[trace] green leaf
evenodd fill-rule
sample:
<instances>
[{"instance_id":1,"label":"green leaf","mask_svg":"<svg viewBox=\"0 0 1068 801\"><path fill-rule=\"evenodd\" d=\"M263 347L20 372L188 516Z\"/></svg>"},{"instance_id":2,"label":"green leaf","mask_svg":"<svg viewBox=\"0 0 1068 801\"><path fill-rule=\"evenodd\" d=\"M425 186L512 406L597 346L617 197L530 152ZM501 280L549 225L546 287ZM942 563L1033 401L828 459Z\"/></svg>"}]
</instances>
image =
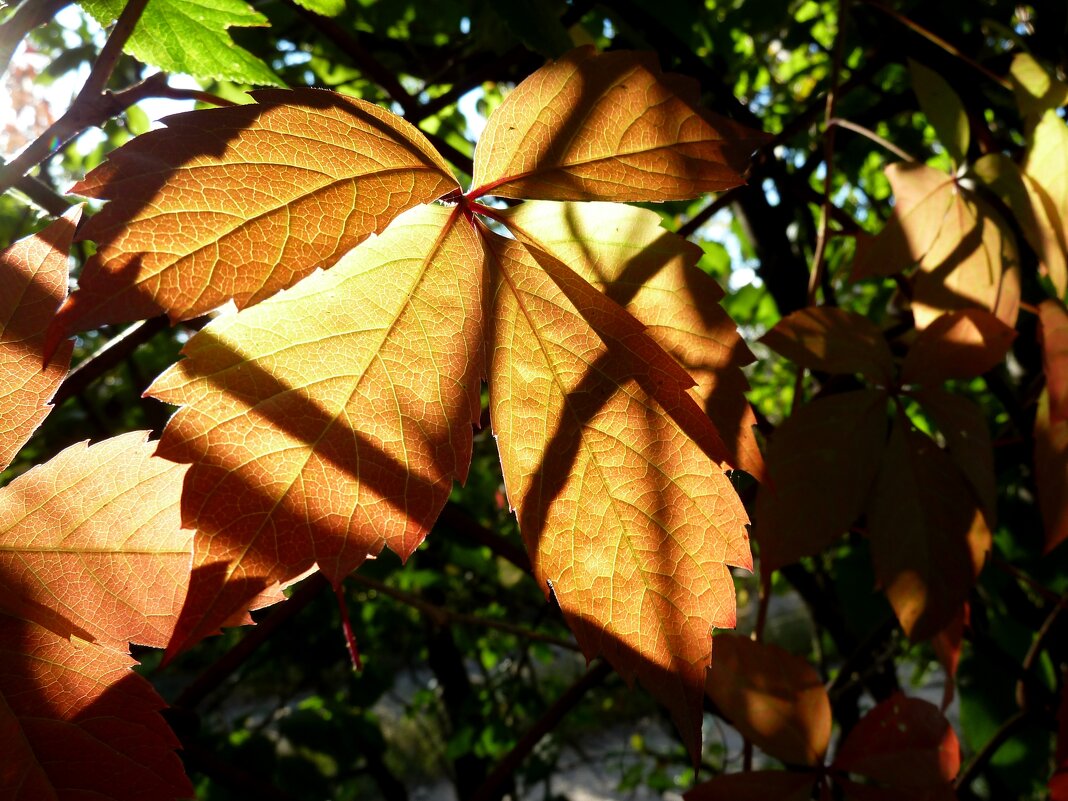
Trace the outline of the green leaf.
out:
<instances>
[{"instance_id":1,"label":"green leaf","mask_svg":"<svg viewBox=\"0 0 1068 801\"><path fill-rule=\"evenodd\" d=\"M284 85L264 62L233 42L226 30L231 27L269 26L268 19L241 0L151 0L125 48L127 52L145 63L169 72L185 73L199 79L211 79L261 85ZM102 25L107 26L116 19L124 4L123 0L81 0L82 8Z\"/></svg>"},{"instance_id":2,"label":"green leaf","mask_svg":"<svg viewBox=\"0 0 1068 801\"><path fill-rule=\"evenodd\" d=\"M570 35L559 19L564 5L556 2L518 3L501 2L490 4L490 9L502 20L512 33L529 49L549 58L557 58L574 46Z\"/></svg>"},{"instance_id":3,"label":"green leaf","mask_svg":"<svg viewBox=\"0 0 1068 801\"><path fill-rule=\"evenodd\" d=\"M1068 103L1068 84L1050 76L1046 69L1027 53L1019 53L1014 59L1010 68L1010 77L1018 107L1025 116L1041 116L1047 109L1055 109Z\"/></svg>"},{"instance_id":4,"label":"green leaf","mask_svg":"<svg viewBox=\"0 0 1068 801\"><path fill-rule=\"evenodd\" d=\"M295 0L296 3L304 8L313 12L324 16L333 17L340 15L345 10L346 6L345 0Z\"/></svg>"},{"instance_id":5,"label":"green leaf","mask_svg":"<svg viewBox=\"0 0 1068 801\"><path fill-rule=\"evenodd\" d=\"M913 88L919 100L921 109L934 129L940 141L956 164L962 163L969 145L969 130L967 117L960 99L945 80L935 72L910 59L909 64Z\"/></svg>"}]
</instances>

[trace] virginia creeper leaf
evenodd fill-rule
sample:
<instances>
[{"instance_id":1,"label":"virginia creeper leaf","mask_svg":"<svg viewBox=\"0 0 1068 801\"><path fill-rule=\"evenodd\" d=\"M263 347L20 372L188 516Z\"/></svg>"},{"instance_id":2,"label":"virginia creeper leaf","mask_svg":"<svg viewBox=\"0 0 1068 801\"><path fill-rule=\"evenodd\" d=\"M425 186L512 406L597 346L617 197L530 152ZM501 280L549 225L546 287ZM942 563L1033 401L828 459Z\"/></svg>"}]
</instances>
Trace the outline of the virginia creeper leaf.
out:
<instances>
[{"instance_id":1,"label":"virginia creeper leaf","mask_svg":"<svg viewBox=\"0 0 1068 801\"><path fill-rule=\"evenodd\" d=\"M966 601L946 626L931 639L931 646L945 671L945 682L941 709L943 714L953 700L955 689L955 680L960 659L965 630L970 624L970 605Z\"/></svg>"},{"instance_id":2,"label":"virginia creeper leaf","mask_svg":"<svg viewBox=\"0 0 1068 801\"><path fill-rule=\"evenodd\" d=\"M1021 172L1020 168L1008 157L999 153L991 153L982 157L973 167L974 174L996 193L1011 211L1027 241L1038 257L1042 271L1049 277L1059 296L1063 297L1068 289L1068 234L1055 206L1045 189L1030 176Z\"/></svg>"},{"instance_id":3,"label":"virginia creeper leaf","mask_svg":"<svg viewBox=\"0 0 1068 801\"><path fill-rule=\"evenodd\" d=\"M38 623L65 637L76 636L124 651L130 642L159 647L166 646L185 594L191 559L192 532L181 529L179 501L186 468L152 456L156 443L146 443L146 432L131 432L88 447L84 443L67 448L51 460L21 475L0 492L0 610Z\"/></svg>"},{"instance_id":4,"label":"virginia creeper leaf","mask_svg":"<svg viewBox=\"0 0 1068 801\"><path fill-rule=\"evenodd\" d=\"M255 596L291 582L316 565L335 583L386 545L406 559L421 542L447 500L453 479L465 480L471 456L473 422L478 420L482 355L481 304L483 267L479 241L456 207L423 206L403 214L383 233L348 253L336 266L259 305L214 321L185 345L185 358L161 376L148 391L155 397L182 407L164 430L159 454L192 465L183 498L183 518L197 528L192 590L170 653L241 619Z\"/></svg>"},{"instance_id":5,"label":"virginia creeper leaf","mask_svg":"<svg viewBox=\"0 0 1068 801\"><path fill-rule=\"evenodd\" d=\"M771 798L780 801L809 801L817 778L814 772L759 771L717 775L712 780L696 786L684 794L685 801L766 801Z\"/></svg>"},{"instance_id":6,"label":"virginia creeper leaf","mask_svg":"<svg viewBox=\"0 0 1068 801\"><path fill-rule=\"evenodd\" d=\"M946 149L955 164L963 163L968 149L970 132L966 113L960 99L941 75L909 58L908 62L911 78L912 87L918 98L921 109L934 129L939 140Z\"/></svg>"},{"instance_id":7,"label":"virginia creeper leaf","mask_svg":"<svg viewBox=\"0 0 1068 801\"><path fill-rule=\"evenodd\" d=\"M750 388L740 368L754 359L731 320L718 304L724 294L716 282L696 266L701 249L661 227L659 214L636 207L604 203L556 203L541 201L520 204L504 213L504 222L520 238L553 255L644 323L650 336L669 352L698 383L693 391L715 425L731 456L730 464L762 479L765 467L752 429L757 422L744 394Z\"/></svg>"},{"instance_id":8,"label":"virginia creeper leaf","mask_svg":"<svg viewBox=\"0 0 1068 801\"><path fill-rule=\"evenodd\" d=\"M1039 116L1048 109L1060 107L1068 103L1068 84L1052 76L1029 53L1018 53L1013 59L1010 69L1010 78L1020 111L1026 116Z\"/></svg>"},{"instance_id":9,"label":"virginia creeper leaf","mask_svg":"<svg viewBox=\"0 0 1068 801\"><path fill-rule=\"evenodd\" d=\"M844 533L861 513L871 489L885 448L887 429L887 394L881 390L861 390L823 398L799 408L777 428L769 443L768 462L771 484L760 488L755 514L754 535L759 543L762 569L770 571L817 553ZM835 491L828 495L826 487L834 487Z\"/></svg>"},{"instance_id":10,"label":"virginia creeper leaf","mask_svg":"<svg viewBox=\"0 0 1068 801\"><path fill-rule=\"evenodd\" d=\"M902 383L939 384L951 379L971 378L986 372L1002 362L1016 335L1015 331L989 312L979 309L966 309L942 315L921 332L907 354L902 370Z\"/></svg>"},{"instance_id":11,"label":"virginia creeper leaf","mask_svg":"<svg viewBox=\"0 0 1068 801\"><path fill-rule=\"evenodd\" d=\"M636 678L669 708L694 759L700 753L701 701L711 648L710 627L734 627L735 595L728 564L751 567L746 515L728 479L650 393L653 384L674 379L615 342L610 346L596 334L584 316L523 245L484 230L493 275L492 330L489 342L491 418L500 453L510 505L515 509L538 582L555 596L588 659L601 654L630 682Z\"/></svg>"},{"instance_id":12,"label":"virginia creeper leaf","mask_svg":"<svg viewBox=\"0 0 1068 801\"><path fill-rule=\"evenodd\" d=\"M78 236L98 242L98 252L85 266L76 291L62 308L60 329L63 334L107 323L145 318L166 312L173 321L197 316L233 298L240 308L256 303L321 267L328 267L370 233L380 231L401 211L443 194L456 185L448 166L417 129L385 110L364 101L319 89L254 91L255 104L190 112L167 118L167 128L145 134L110 154L109 160L88 175L73 191L111 201L83 227Z\"/></svg>"},{"instance_id":13,"label":"virginia creeper leaf","mask_svg":"<svg viewBox=\"0 0 1068 801\"><path fill-rule=\"evenodd\" d=\"M1051 412L1051 400L1048 388L1040 395L1036 414L1034 434L1035 445L1034 464L1039 506L1045 527L1045 551L1049 552L1068 538L1068 419L1054 416Z\"/></svg>"},{"instance_id":14,"label":"virginia creeper leaf","mask_svg":"<svg viewBox=\"0 0 1068 801\"><path fill-rule=\"evenodd\" d=\"M124 49L141 61L167 72L185 73L201 79L265 85L283 85L280 80L263 61L234 43L226 30L231 27L269 26L268 19L241 0L153 0L144 11ZM106 28L117 18L125 4L122 0L78 0L84 9Z\"/></svg>"},{"instance_id":15,"label":"virginia creeper leaf","mask_svg":"<svg viewBox=\"0 0 1068 801\"><path fill-rule=\"evenodd\" d=\"M1022 167L1024 173L1041 191L1036 193L1044 205L1044 217L1055 229L1055 235L1062 246L1068 239L1068 124L1053 110L1049 110L1041 118L1031 134L1029 145ZM1068 269L1061 271L1055 268L1063 268L1063 263L1045 262L1059 297L1063 299L1068 285Z\"/></svg>"},{"instance_id":16,"label":"virginia creeper leaf","mask_svg":"<svg viewBox=\"0 0 1068 801\"><path fill-rule=\"evenodd\" d=\"M947 788L960 769L960 745L955 733L947 720L933 704L898 693L876 706L852 729L839 749L833 764L833 769L859 774L887 788L922 790Z\"/></svg>"},{"instance_id":17,"label":"virginia creeper leaf","mask_svg":"<svg viewBox=\"0 0 1068 801\"><path fill-rule=\"evenodd\" d=\"M893 359L882 333L870 320L853 312L831 307L810 307L792 313L780 321L759 340L767 346L804 368L833 373L861 373L874 382L886 384L893 378Z\"/></svg>"},{"instance_id":18,"label":"virginia creeper leaf","mask_svg":"<svg viewBox=\"0 0 1068 801\"><path fill-rule=\"evenodd\" d=\"M45 334L66 294L67 274L67 256L81 211L75 207L39 233L17 242L0 253L0 364L0 472L5 468L51 410L48 402L66 375L72 353L72 343L68 343L43 367Z\"/></svg>"},{"instance_id":19,"label":"virginia creeper leaf","mask_svg":"<svg viewBox=\"0 0 1068 801\"><path fill-rule=\"evenodd\" d=\"M1043 367L1051 401L1051 414L1057 419L1068 419L1068 309L1060 302L1045 299L1039 306L1040 333L1043 357Z\"/></svg>"},{"instance_id":20,"label":"virginia creeper leaf","mask_svg":"<svg viewBox=\"0 0 1068 801\"><path fill-rule=\"evenodd\" d=\"M174 751L179 742L158 713L165 704L148 682L130 670L134 661L126 654L77 639L69 639L31 621L0 613L0 761L0 796L11 801L63 801L67 799L105 799L112 801L166 801L193 798L194 792Z\"/></svg>"},{"instance_id":21,"label":"virginia creeper leaf","mask_svg":"<svg viewBox=\"0 0 1068 801\"><path fill-rule=\"evenodd\" d=\"M742 184L749 156L767 137L701 108L696 84L681 76L662 73L653 55L621 51L597 55L591 46L574 50L535 72L511 92L491 116L474 153L473 197L490 194L506 197L563 200L659 201L688 198Z\"/></svg>"},{"instance_id":22,"label":"virginia creeper leaf","mask_svg":"<svg viewBox=\"0 0 1068 801\"><path fill-rule=\"evenodd\" d=\"M912 429L908 419L897 415L868 507L868 522L875 573L906 634L915 641L929 638L946 626L964 603L985 559L992 540L990 529L965 479L950 457L923 433Z\"/></svg>"},{"instance_id":23,"label":"virginia creeper leaf","mask_svg":"<svg viewBox=\"0 0 1068 801\"><path fill-rule=\"evenodd\" d=\"M1062 681L1057 714L1057 734L1056 747L1054 755L1054 773L1049 782L1051 801L1068 801L1068 691Z\"/></svg>"},{"instance_id":24,"label":"virginia creeper leaf","mask_svg":"<svg viewBox=\"0 0 1068 801\"><path fill-rule=\"evenodd\" d=\"M741 734L768 754L790 764L815 765L821 761L829 743L832 721L830 701L819 674L804 660L777 646L753 641L747 637L725 633L717 636L714 641L715 656L708 674L706 688L708 695Z\"/></svg>"},{"instance_id":25,"label":"virginia creeper leaf","mask_svg":"<svg viewBox=\"0 0 1068 801\"><path fill-rule=\"evenodd\" d=\"M996 519L997 489L992 441L984 413L980 407L967 398L946 391L937 387L924 387L913 394L945 438L947 452L970 485L991 524Z\"/></svg>"}]
</instances>

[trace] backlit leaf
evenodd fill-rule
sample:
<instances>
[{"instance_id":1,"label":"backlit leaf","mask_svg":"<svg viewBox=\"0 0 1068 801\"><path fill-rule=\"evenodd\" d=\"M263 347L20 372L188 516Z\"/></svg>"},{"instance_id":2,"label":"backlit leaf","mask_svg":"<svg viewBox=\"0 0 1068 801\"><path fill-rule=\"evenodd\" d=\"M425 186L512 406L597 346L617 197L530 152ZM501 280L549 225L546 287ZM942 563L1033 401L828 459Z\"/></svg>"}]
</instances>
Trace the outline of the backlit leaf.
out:
<instances>
[{"instance_id":1,"label":"backlit leaf","mask_svg":"<svg viewBox=\"0 0 1068 801\"><path fill-rule=\"evenodd\" d=\"M693 391L713 421L732 458L731 464L763 479L764 464L752 430L757 422L744 394L750 388L740 368L754 359L739 335L734 323L718 304L724 294L716 282L696 266L701 249L661 227L659 216L650 211L618 204L525 202L505 213L505 222L516 235L553 255L644 323L650 336L670 352L698 383Z\"/></svg>"},{"instance_id":2,"label":"backlit leaf","mask_svg":"<svg viewBox=\"0 0 1068 801\"><path fill-rule=\"evenodd\" d=\"M489 349L491 421L498 440L506 486L539 583L556 598L588 659L601 654L630 682L636 678L669 708L694 759L701 750L701 701L712 644L710 628L735 626L735 592L727 564L751 567L744 509L726 476L653 397L679 379L628 350L625 340L602 340L564 292L521 243L485 231L493 276ZM644 336L639 327L632 340Z\"/></svg>"},{"instance_id":3,"label":"backlit leaf","mask_svg":"<svg viewBox=\"0 0 1068 801\"><path fill-rule=\"evenodd\" d=\"M80 214L79 209L73 209L41 232L16 243L0 253L0 350L0 472L8 466L18 451L51 410L48 402L66 375L73 346L69 342L43 367L45 335L58 307L66 295L67 273L67 256Z\"/></svg>"},{"instance_id":4,"label":"backlit leaf","mask_svg":"<svg viewBox=\"0 0 1068 801\"><path fill-rule=\"evenodd\" d=\"M819 399L798 409L777 428L769 443L768 462L771 483L759 489L755 514L754 535L759 543L762 569L770 571L817 553L847 531L861 513L871 490L885 447L887 432L887 394L881 390L860 390ZM834 493L828 495L826 487L835 487Z\"/></svg>"},{"instance_id":5,"label":"backlit leaf","mask_svg":"<svg viewBox=\"0 0 1068 801\"><path fill-rule=\"evenodd\" d=\"M99 252L85 265L78 287L61 310L63 334L108 323L145 318L166 312L172 321L194 317L234 298L239 308L257 303L320 267L327 267L372 232L380 231L401 211L441 195L456 185L446 164L415 127L375 105L327 91L306 89L255 91L256 104L191 112L167 118L168 128L143 135L114 152L73 191L110 201L78 234L97 243Z\"/></svg>"},{"instance_id":6,"label":"backlit leaf","mask_svg":"<svg viewBox=\"0 0 1068 801\"><path fill-rule=\"evenodd\" d=\"M954 698L956 674L959 665L965 629L970 625L970 604L965 602L947 625L931 639L931 646L945 671L945 683L941 708L943 714Z\"/></svg>"},{"instance_id":7,"label":"backlit leaf","mask_svg":"<svg viewBox=\"0 0 1068 801\"><path fill-rule=\"evenodd\" d=\"M269 20L242 0L152 0L143 13L124 49L140 60L168 72L185 73L202 79L265 85L281 85L281 81L264 62L233 42L227 30L231 27L268 26ZM80 4L103 26L109 26L117 18L125 4L122 0L79 0Z\"/></svg>"},{"instance_id":8,"label":"backlit leaf","mask_svg":"<svg viewBox=\"0 0 1068 801\"><path fill-rule=\"evenodd\" d=\"M969 131L967 115L960 99L941 75L909 58L909 65L912 87L918 98L922 110L955 164L962 163L968 150L969 140Z\"/></svg>"},{"instance_id":9,"label":"backlit leaf","mask_svg":"<svg viewBox=\"0 0 1068 801\"><path fill-rule=\"evenodd\" d=\"M181 529L179 502L186 468L152 456L156 443L147 443L145 432L133 432L87 447L84 443L67 448L50 461L21 475L0 492L0 610L38 623L65 637L74 635L125 651L129 642L161 647L167 644L185 594L191 559L192 532Z\"/></svg>"},{"instance_id":10,"label":"backlit leaf","mask_svg":"<svg viewBox=\"0 0 1068 801\"><path fill-rule=\"evenodd\" d=\"M1024 115L1037 116L1049 109L1059 107L1068 103L1068 84L1053 77L1028 53L1018 53L1013 59L1010 69L1010 77L1019 108Z\"/></svg>"},{"instance_id":11,"label":"backlit leaf","mask_svg":"<svg viewBox=\"0 0 1068 801\"><path fill-rule=\"evenodd\" d=\"M852 729L839 749L833 764L833 769L860 774L884 787L921 790L948 788L960 769L960 745L955 733L947 720L933 704L898 693L875 707Z\"/></svg>"},{"instance_id":12,"label":"backlit leaf","mask_svg":"<svg viewBox=\"0 0 1068 801\"><path fill-rule=\"evenodd\" d=\"M715 777L710 781L696 786L684 794L685 801L766 801L771 798L777 801L809 801L818 776L811 772L764 771L749 771L740 773L724 774Z\"/></svg>"},{"instance_id":13,"label":"backlit leaf","mask_svg":"<svg viewBox=\"0 0 1068 801\"><path fill-rule=\"evenodd\" d=\"M879 328L865 317L842 309L827 307L811 307L794 312L783 319L760 339L764 344L802 367L823 372L852 374L861 373L874 382L889 383L893 376L893 362L891 353Z\"/></svg>"},{"instance_id":14,"label":"backlit leaf","mask_svg":"<svg viewBox=\"0 0 1068 801\"><path fill-rule=\"evenodd\" d=\"M1051 400L1051 414L1058 419L1068 419L1068 311L1063 303L1046 299L1039 306L1040 334L1043 358L1043 368Z\"/></svg>"},{"instance_id":15,"label":"backlit leaf","mask_svg":"<svg viewBox=\"0 0 1068 801\"><path fill-rule=\"evenodd\" d=\"M923 433L913 430L907 418L897 415L868 507L869 534L876 576L895 611L905 633L914 640L926 639L945 627L963 604L984 562L991 543L991 531L965 479L950 457Z\"/></svg>"},{"instance_id":16,"label":"backlit leaf","mask_svg":"<svg viewBox=\"0 0 1068 801\"><path fill-rule=\"evenodd\" d=\"M568 200L658 201L687 198L740 185L750 155L767 137L701 108L696 85L681 76L662 73L653 55L621 51L597 55L590 46L574 50L535 72L506 97L490 118L476 148L474 157L473 196L491 194L505 197Z\"/></svg>"},{"instance_id":17,"label":"backlit leaf","mask_svg":"<svg viewBox=\"0 0 1068 801\"><path fill-rule=\"evenodd\" d=\"M1055 111L1051 110L1044 114L1031 134L1029 145L1022 167L1024 174L1041 189L1039 196L1046 205L1045 216L1056 229L1056 236L1061 244L1068 240L1068 125ZM1046 263L1053 282L1062 300L1068 285L1068 273L1054 271L1052 264Z\"/></svg>"},{"instance_id":18,"label":"backlit leaf","mask_svg":"<svg viewBox=\"0 0 1068 801\"><path fill-rule=\"evenodd\" d=\"M407 212L383 233L350 252L334 267L257 306L217 319L188 342L184 359L158 379L149 393L181 408L164 431L159 454L192 465L183 498L183 518L198 529L190 600L170 649L172 653L227 625L239 622L255 597L295 580L316 565L335 583L386 545L405 558L420 544L448 497L453 480L465 480L471 455L472 423L478 420L482 358L481 303L483 270L479 242L458 210L429 205Z\"/></svg>"},{"instance_id":19,"label":"backlit leaf","mask_svg":"<svg viewBox=\"0 0 1068 801\"><path fill-rule=\"evenodd\" d=\"M36 623L0 613L0 761L0 796L11 801L43 801L47 799L107 799L111 801L169 801L192 798L194 793L175 752L178 741L158 713L165 705L150 684L131 670L134 661L126 654L79 640L64 637Z\"/></svg>"},{"instance_id":20,"label":"backlit leaf","mask_svg":"<svg viewBox=\"0 0 1068 801\"><path fill-rule=\"evenodd\" d=\"M821 761L829 743L832 722L830 701L819 674L804 660L777 646L753 641L747 637L723 633L714 639L715 655L706 682L707 693L719 709L741 734L770 755L790 764L815 765Z\"/></svg>"},{"instance_id":21,"label":"backlit leaf","mask_svg":"<svg viewBox=\"0 0 1068 801\"><path fill-rule=\"evenodd\" d=\"M980 309L967 309L941 315L920 333L907 355L902 370L902 383L939 384L951 379L971 378L986 372L1002 362L1016 335L1015 330L1002 322L992 314Z\"/></svg>"},{"instance_id":22,"label":"backlit leaf","mask_svg":"<svg viewBox=\"0 0 1068 801\"><path fill-rule=\"evenodd\" d=\"M1035 421L1034 438L1035 444L1034 465L1039 505L1045 529L1045 552L1050 551L1068 539L1068 419L1055 417L1051 414L1049 390L1044 390L1039 398Z\"/></svg>"}]
</instances>

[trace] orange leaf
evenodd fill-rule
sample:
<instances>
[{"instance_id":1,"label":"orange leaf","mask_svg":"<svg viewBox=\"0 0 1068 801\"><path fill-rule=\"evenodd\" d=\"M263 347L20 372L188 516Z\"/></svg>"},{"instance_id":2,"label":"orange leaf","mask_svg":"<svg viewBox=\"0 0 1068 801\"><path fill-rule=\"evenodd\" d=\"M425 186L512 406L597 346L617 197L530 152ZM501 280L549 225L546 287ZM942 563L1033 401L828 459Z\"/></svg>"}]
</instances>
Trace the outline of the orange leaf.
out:
<instances>
[{"instance_id":1,"label":"orange leaf","mask_svg":"<svg viewBox=\"0 0 1068 801\"><path fill-rule=\"evenodd\" d=\"M490 194L506 197L566 200L660 201L687 198L740 185L751 153L768 137L701 108L696 84L680 76L662 73L653 55L621 51L597 55L591 46L574 50L542 68L521 83L492 114L475 150L472 197Z\"/></svg>"},{"instance_id":2,"label":"orange leaf","mask_svg":"<svg viewBox=\"0 0 1068 801\"><path fill-rule=\"evenodd\" d=\"M67 373L73 345L69 342L43 369L45 333L66 293L67 279L67 256L80 215L80 208L75 207L42 231L15 244L0 253L0 349L0 472L8 466L18 451L51 410L48 402Z\"/></svg>"},{"instance_id":3,"label":"orange leaf","mask_svg":"<svg viewBox=\"0 0 1068 801\"><path fill-rule=\"evenodd\" d=\"M893 363L892 356L881 331L868 319L855 313L833 307L811 307L794 312L781 320L759 340L764 344L802 367L830 373L861 373L875 383L889 384L893 376Z\"/></svg>"},{"instance_id":4,"label":"orange leaf","mask_svg":"<svg viewBox=\"0 0 1068 801\"><path fill-rule=\"evenodd\" d=\"M146 432L132 432L89 447L84 443L67 448L51 460L18 477L0 492L0 609L43 625L65 638L73 635L125 651L129 642L160 647L166 646L185 594L191 558L192 532L180 528L179 501L186 468L151 456L156 444L146 442Z\"/></svg>"},{"instance_id":5,"label":"orange leaf","mask_svg":"<svg viewBox=\"0 0 1068 801\"><path fill-rule=\"evenodd\" d=\"M992 525L996 518L997 488L993 450L989 429L982 409L970 400L935 387L925 387L914 393L914 397L921 403L925 412L934 422L945 439L946 449L960 471L971 486L987 517L988 522Z\"/></svg>"},{"instance_id":6,"label":"orange leaf","mask_svg":"<svg viewBox=\"0 0 1068 801\"><path fill-rule=\"evenodd\" d=\"M112 201L81 230L79 238L96 240L99 252L85 265L77 290L64 305L54 338L95 326L167 313L173 321L191 318L234 299L239 307L255 304L320 267L331 267L338 257L373 232L381 231L401 211L444 194L457 185L444 161L413 126L385 110L363 101L319 89L254 91L255 104L197 111L168 117L168 128L143 135L110 154L109 160L73 189L82 194Z\"/></svg>"},{"instance_id":7,"label":"orange leaf","mask_svg":"<svg viewBox=\"0 0 1068 801\"><path fill-rule=\"evenodd\" d=\"M787 801L809 801L818 776L812 772L750 771L741 773L725 774L714 777L712 780L696 786L683 795L685 801Z\"/></svg>"},{"instance_id":8,"label":"orange leaf","mask_svg":"<svg viewBox=\"0 0 1068 801\"><path fill-rule=\"evenodd\" d=\"M947 789L960 768L960 745L955 733L949 723L933 704L898 693L876 706L850 731L838 751L832 769L862 775L887 788L925 790Z\"/></svg>"},{"instance_id":9,"label":"orange leaf","mask_svg":"<svg viewBox=\"0 0 1068 801\"><path fill-rule=\"evenodd\" d=\"M829 743L832 722L830 701L819 674L804 660L777 646L756 642L746 637L724 633L714 639L714 658L707 677L706 690L711 699L743 736L772 756L791 764L816 765L821 761Z\"/></svg>"},{"instance_id":10,"label":"orange leaf","mask_svg":"<svg viewBox=\"0 0 1068 801\"><path fill-rule=\"evenodd\" d=\"M158 379L148 392L164 401L183 406L164 430L159 454L192 465L183 499L183 517L198 529L190 601L169 652L173 653L226 625L237 624L256 597L290 583L316 565L335 583L386 545L405 558L420 544L448 497L453 479L465 480L471 456L473 422L478 420L482 344L481 305L483 267L478 238L456 209L425 205L402 215L383 233L350 252L334 267L257 306L216 320L187 343L184 359Z\"/></svg>"},{"instance_id":11,"label":"orange leaf","mask_svg":"<svg viewBox=\"0 0 1068 801\"><path fill-rule=\"evenodd\" d=\"M555 257L625 308L647 327L648 334L675 358L698 383L693 392L711 418L730 455L730 464L763 480L765 467L752 430L756 420L744 394L750 387L740 368L754 359L729 317L718 304L724 294L716 282L696 266L701 249L661 227L659 215L647 210L615 204L527 202L505 212L502 219L517 236Z\"/></svg>"},{"instance_id":12,"label":"orange leaf","mask_svg":"<svg viewBox=\"0 0 1068 801\"><path fill-rule=\"evenodd\" d=\"M941 708L944 713L953 699L955 688L955 678L959 664L965 629L970 626L970 604L966 601L953 617L945 628L932 638L931 645L937 658L945 670L946 677Z\"/></svg>"},{"instance_id":13,"label":"orange leaf","mask_svg":"<svg viewBox=\"0 0 1068 801\"><path fill-rule=\"evenodd\" d=\"M601 654L630 682L636 678L669 708L693 758L700 753L703 687L711 648L710 628L735 625L735 593L727 564L751 567L745 513L729 480L654 398L658 386L676 381L673 375L633 354L625 340L601 339L561 288L522 244L484 231L493 271L492 334L489 342L491 414L507 488L540 585L555 596L588 659ZM641 327L629 340L641 345ZM679 402L693 400L682 391Z\"/></svg>"},{"instance_id":14,"label":"orange leaf","mask_svg":"<svg viewBox=\"0 0 1068 801\"><path fill-rule=\"evenodd\" d=\"M1034 464L1039 505L1045 528L1045 552L1049 552L1068 538L1068 419L1056 418L1051 414L1049 389L1042 392L1039 398L1035 421L1034 438L1035 443Z\"/></svg>"},{"instance_id":15,"label":"orange leaf","mask_svg":"<svg viewBox=\"0 0 1068 801\"><path fill-rule=\"evenodd\" d=\"M875 573L897 615L903 630L913 640L927 639L945 627L966 599L991 546L992 534L967 483L949 456L924 434L911 428L909 421L900 414L896 418L868 508L869 531Z\"/></svg>"},{"instance_id":16,"label":"orange leaf","mask_svg":"<svg viewBox=\"0 0 1068 801\"><path fill-rule=\"evenodd\" d=\"M755 514L754 536L759 543L762 570L770 571L817 553L844 533L861 514L873 484L885 448L887 428L887 394L881 390L861 390L823 398L801 407L778 427L771 439L768 456L771 485L760 487Z\"/></svg>"},{"instance_id":17,"label":"orange leaf","mask_svg":"<svg viewBox=\"0 0 1068 801\"><path fill-rule=\"evenodd\" d=\"M128 801L188 799L195 794L174 751L178 741L158 713L165 704L148 682L132 672L130 656L75 639L70 640L33 622L0 614L0 761L0 796L11 801L88 798Z\"/></svg>"},{"instance_id":18,"label":"orange leaf","mask_svg":"<svg viewBox=\"0 0 1068 801\"><path fill-rule=\"evenodd\" d=\"M1039 306L1040 334L1043 356L1043 367L1050 396L1050 412L1053 420L1068 420L1068 311L1062 303L1046 299Z\"/></svg>"},{"instance_id":19,"label":"orange leaf","mask_svg":"<svg viewBox=\"0 0 1068 801\"><path fill-rule=\"evenodd\" d=\"M992 369L1003 360L1016 335L1015 331L989 312L979 309L966 309L941 315L922 331L910 349L902 368L902 383L939 384L951 379L971 378Z\"/></svg>"}]
</instances>

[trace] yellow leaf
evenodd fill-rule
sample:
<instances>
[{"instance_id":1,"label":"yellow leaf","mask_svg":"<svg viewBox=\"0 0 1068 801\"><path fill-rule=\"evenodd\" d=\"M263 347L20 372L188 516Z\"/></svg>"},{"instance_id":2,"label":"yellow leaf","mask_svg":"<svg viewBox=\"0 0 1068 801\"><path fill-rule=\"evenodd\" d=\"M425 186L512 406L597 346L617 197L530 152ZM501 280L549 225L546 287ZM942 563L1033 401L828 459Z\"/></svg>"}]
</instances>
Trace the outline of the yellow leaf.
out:
<instances>
[{"instance_id":1,"label":"yellow leaf","mask_svg":"<svg viewBox=\"0 0 1068 801\"><path fill-rule=\"evenodd\" d=\"M692 755L700 753L702 695L711 646L710 628L735 625L735 592L727 564L750 567L746 515L728 479L649 393L647 386L674 379L614 343L601 339L564 292L523 245L485 231L493 279L490 344L491 418L500 451L506 486L540 584L555 596L588 658L601 654L630 682L636 677L669 708Z\"/></svg>"},{"instance_id":2,"label":"yellow leaf","mask_svg":"<svg viewBox=\"0 0 1068 801\"><path fill-rule=\"evenodd\" d=\"M657 201L683 199L740 185L750 156L768 137L700 108L696 85L680 76L662 73L653 55L628 52L596 54L591 46L574 50L537 71L517 87L492 114L475 150L472 198L488 194L507 197L564 200Z\"/></svg>"},{"instance_id":3,"label":"yellow leaf","mask_svg":"<svg viewBox=\"0 0 1068 801\"><path fill-rule=\"evenodd\" d=\"M187 343L185 357L148 390L156 397L182 407L164 431L159 454L192 465L183 500L184 519L197 529L191 599L169 652L173 653L228 624L239 622L256 597L294 581L316 565L335 583L386 545L406 559L421 542L447 500L453 479L464 481L470 461L473 423L478 420L482 349L482 259L478 238L457 209L426 205L403 214L383 233L350 252L334 267L257 306L216 320Z\"/></svg>"}]
</instances>

